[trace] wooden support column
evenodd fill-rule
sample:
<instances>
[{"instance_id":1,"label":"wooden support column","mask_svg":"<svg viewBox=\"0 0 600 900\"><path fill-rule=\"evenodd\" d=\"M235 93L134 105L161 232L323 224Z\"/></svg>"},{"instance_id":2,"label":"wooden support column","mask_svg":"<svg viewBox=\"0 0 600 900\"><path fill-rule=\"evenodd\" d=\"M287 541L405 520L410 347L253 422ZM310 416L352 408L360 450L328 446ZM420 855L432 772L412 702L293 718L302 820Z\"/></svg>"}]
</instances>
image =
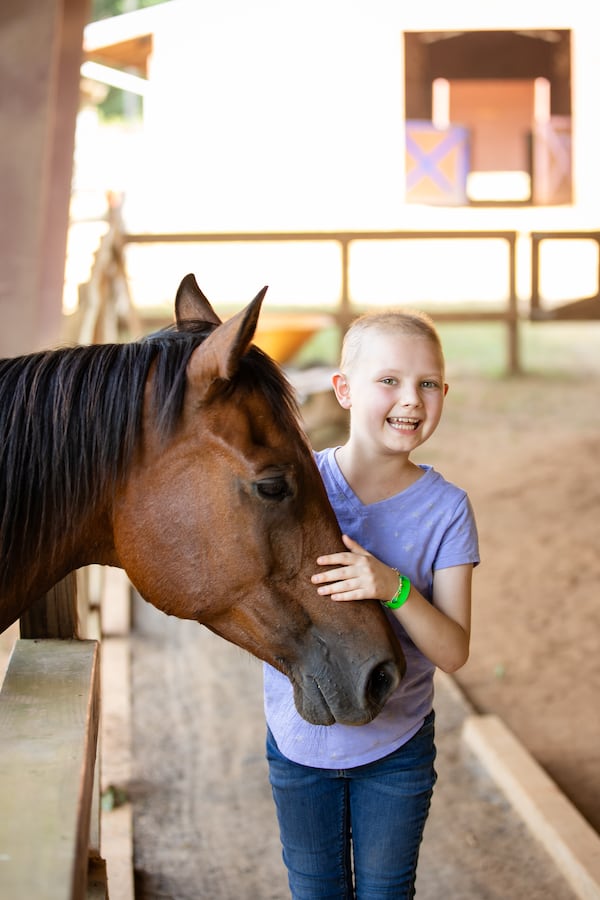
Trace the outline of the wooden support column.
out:
<instances>
[{"instance_id":1,"label":"wooden support column","mask_svg":"<svg viewBox=\"0 0 600 900\"><path fill-rule=\"evenodd\" d=\"M13 356L56 344L59 339L75 128L79 99L79 70L82 54L83 29L88 20L89 0L2 0L0 7L0 206L0 258L2 265L0 284L0 357Z\"/></svg>"}]
</instances>

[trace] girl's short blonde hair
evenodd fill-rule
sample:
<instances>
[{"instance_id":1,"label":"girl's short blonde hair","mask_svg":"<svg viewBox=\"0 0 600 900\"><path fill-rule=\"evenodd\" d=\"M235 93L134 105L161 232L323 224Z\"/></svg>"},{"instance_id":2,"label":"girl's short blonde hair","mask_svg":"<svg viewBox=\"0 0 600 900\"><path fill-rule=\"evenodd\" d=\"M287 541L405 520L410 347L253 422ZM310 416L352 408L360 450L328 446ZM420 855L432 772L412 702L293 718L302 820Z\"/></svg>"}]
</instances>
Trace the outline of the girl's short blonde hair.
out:
<instances>
[{"instance_id":1,"label":"girl's short blonde hair","mask_svg":"<svg viewBox=\"0 0 600 900\"><path fill-rule=\"evenodd\" d=\"M351 323L344 337L342 345L340 367L343 372L349 371L359 354L363 336L370 331L385 333L395 332L408 336L423 338L430 341L436 348L439 354L442 367L444 367L444 355L440 336L431 317L424 312L399 308L393 308L380 311L367 312L361 315Z\"/></svg>"}]
</instances>

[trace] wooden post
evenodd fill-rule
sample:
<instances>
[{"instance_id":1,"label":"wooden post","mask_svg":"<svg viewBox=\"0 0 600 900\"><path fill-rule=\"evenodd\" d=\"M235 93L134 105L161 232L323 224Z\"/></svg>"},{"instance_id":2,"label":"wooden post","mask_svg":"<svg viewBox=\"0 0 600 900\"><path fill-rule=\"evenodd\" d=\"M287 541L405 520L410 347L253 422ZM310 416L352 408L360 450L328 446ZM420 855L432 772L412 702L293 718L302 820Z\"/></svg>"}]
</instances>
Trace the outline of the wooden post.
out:
<instances>
[{"instance_id":1,"label":"wooden post","mask_svg":"<svg viewBox=\"0 0 600 900\"><path fill-rule=\"evenodd\" d=\"M88 853L96 752L99 728L100 701L99 644L94 641L20 640L15 645L0 696L0 845L3 857L0 866L0 896L9 900L85 900L88 880Z\"/></svg>"},{"instance_id":2,"label":"wooden post","mask_svg":"<svg viewBox=\"0 0 600 900\"><path fill-rule=\"evenodd\" d=\"M516 233L513 233L509 241L509 286L508 309L507 313L508 319L508 371L510 375L516 375L521 374L521 367L519 337L518 307L516 287Z\"/></svg>"},{"instance_id":3,"label":"wooden post","mask_svg":"<svg viewBox=\"0 0 600 900\"><path fill-rule=\"evenodd\" d=\"M72 572L55 586L47 594L35 601L20 619L20 638L75 638L79 636L77 609L76 573Z\"/></svg>"},{"instance_id":4,"label":"wooden post","mask_svg":"<svg viewBox=\"0 0 600 900\"><path fill-rule=\"evenodd\" d=\"M0 5L0 57L2 61L2 101L0 105L0 190L2 212L0 218L0 253L2 257L2 277L0 281L0 356L7 357L54 345L59 340L62 317L62 299L76 118L79 104L79 89L84 27L88 19L89 0L1 0Z\"/></svg>"}]
</instances>

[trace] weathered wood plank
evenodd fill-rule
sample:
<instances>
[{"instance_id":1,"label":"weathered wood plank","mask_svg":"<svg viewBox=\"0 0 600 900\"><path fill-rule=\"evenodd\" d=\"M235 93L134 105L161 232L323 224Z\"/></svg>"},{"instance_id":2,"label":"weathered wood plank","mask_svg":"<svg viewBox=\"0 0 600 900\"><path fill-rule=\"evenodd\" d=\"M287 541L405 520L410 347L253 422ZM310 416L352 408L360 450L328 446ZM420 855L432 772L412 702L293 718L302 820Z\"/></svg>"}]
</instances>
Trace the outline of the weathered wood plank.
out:
<instances>
[{"instance_id":1,"label":"weathered wood plank","mask_svg":"<svg viewBox=\"0 0 600 900\"><path fill-rule=\"evenodd\" d=\"M21 640L16 641L0 696L0 896L16 900L81 900L86 894L90 821L100 704L99 647L97 641L55 640Z\"/></svg>"}]
</instances>

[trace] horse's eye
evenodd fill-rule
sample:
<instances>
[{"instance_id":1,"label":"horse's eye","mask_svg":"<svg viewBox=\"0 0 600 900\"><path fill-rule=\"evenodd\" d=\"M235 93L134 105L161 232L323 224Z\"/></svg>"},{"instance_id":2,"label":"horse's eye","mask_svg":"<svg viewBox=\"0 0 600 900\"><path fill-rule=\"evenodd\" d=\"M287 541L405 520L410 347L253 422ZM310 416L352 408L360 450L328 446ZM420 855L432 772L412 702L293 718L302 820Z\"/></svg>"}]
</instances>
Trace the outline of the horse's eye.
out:
<instances>
[{"instance_id":1,"label":"horse's eye","mask_svg":"<svg viewBox=\"0 0 600 900\"><path fill-rule=\"evenodd\" d=\"M279 476L262 479L256 482L254 486L256 491L261 498L271 501L281 501L292 495L292 490L284 476Z\"/></svg>"}]
</instances>

